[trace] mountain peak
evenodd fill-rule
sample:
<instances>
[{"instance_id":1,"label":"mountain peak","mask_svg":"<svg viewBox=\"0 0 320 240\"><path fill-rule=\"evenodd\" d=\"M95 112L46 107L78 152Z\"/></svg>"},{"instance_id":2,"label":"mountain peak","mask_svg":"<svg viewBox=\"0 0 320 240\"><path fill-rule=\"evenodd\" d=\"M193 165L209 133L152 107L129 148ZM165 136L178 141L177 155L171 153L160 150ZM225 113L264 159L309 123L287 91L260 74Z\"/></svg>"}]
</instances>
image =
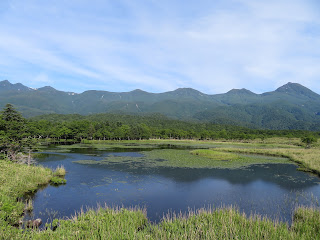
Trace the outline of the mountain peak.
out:
<instances>
[{"instance_id":1,"label":"mountain peak","mask_svg":"<svg viewBox=\"0 0 320 240\"><path fill-rule=\"evenodd\" d=\"M192 88L179 88L173 91L172 92L172 93L176 93L178 95L190 96L199 95L205 95L199 91Z\"/></svg>"},{"instance_id":2,"label":"mountain peak","mask_svg":"<svg viewBox=\"0 0 320 240\"><path fill-rule=\"evenodd\" d=\"M281 91L285 89L302 88L300 87L304 88L304 86L300 85L302 84L289 82L285 84L277 89L276 91Z\"/></svg>"},{"instance_id":3,"label":"mountain peak","mask_svg":"<svg viewBox=\"0 0 320 240\"><path fill-rule=\"evenodd\" d=\"M5 84L12 85L8 80L4 80L0 82L0 86L3 86Z\"/></svg>"},{"instance_id":4,"label":"mountain peak","mask_svg":"<svg viewBox=\"0 0 320 240\"><path fill-rule=\"evenodd\" d=\"M7 80L4 80L0 82L0 92L2 89L2 91L6 90L21 91L25 91L32 90L31 88L27 87L20 83L13 84L11 83Z\"/></svg>"},{"instance_id":5,"label":"mountain peak","mask_svg":"<svg viewBox=\"0 0 320 240\"><path fill-rule=\"evenodd\" d=\"M54 88L50 86L46 86L44 87L38 88L38 91L49 92L54 92L59 91Z\"/></svg>"},{"instance_id":6,"label":"mountain peak","mask_svg":"<svg viewBox=\"0 0 320 240\"><path fill-rule=\"evenodd\" d=\"M131 93L147 93L147 92L140 89L134 89L136 90L132 90Z\"/></svg>"},{"instance_id":7,"label":"mountain peak","mask_svg":"<svg viewBox=\"0 0 320 240\"><path fill-rule=\"evenodd\" d=\"M319 95L307 88L300 84L296 83L288 82L288 83L282 86L275 90L275 92L290 94L299 95L305 96L309 98L318 98L319 96Z\"/></svg>"},{"instance_id":8,"label":"mountain peak","mask_svg":"<svg viewBox=\"0 0 320 240\"><path fill-rule=\"evenodd\" d=\"M226 94L230 94L243 95L256 95L255 93L251 92L251 91L244 88L240 89L233 89L227 92Z\"/></svg>"}]
</instances>

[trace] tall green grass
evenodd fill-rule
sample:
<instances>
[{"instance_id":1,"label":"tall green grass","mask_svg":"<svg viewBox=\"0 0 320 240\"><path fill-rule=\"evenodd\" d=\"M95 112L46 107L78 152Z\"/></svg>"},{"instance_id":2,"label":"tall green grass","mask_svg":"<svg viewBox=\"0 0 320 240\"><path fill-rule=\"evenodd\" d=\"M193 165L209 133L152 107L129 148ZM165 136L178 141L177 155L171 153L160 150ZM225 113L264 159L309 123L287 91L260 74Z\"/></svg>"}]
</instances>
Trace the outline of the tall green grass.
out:
<instances>
[{"instance_id":1,"label":"tall green grass","mask_svg":"<svg viewBox=\"0 0 320 240\"><path fill-rule=\"evenodd\" d=\"M55 170L53 174L55 175L53 176L64 177L66 175L66 171L63 165L59 165L61 166L58 166Z\"/></svg>"},{"instance_id":2,"label":"tall green grass","mask_svg":"<svg viewBox=\"0 0 320 240\"><path fill-rule=\"evenodd\" d=\"M9 161L4 160L0 160L0 202L0 220L5 221L10 224L14 224L19 220L24 209L25 204L20 200L27 193L36 191L40 185L47 184L50 180L52 176L52 171L49 169L41 167L29 166L22 164L13 163Z\"/></svg>"},{"instance_id":3,"label":"tall green grass","mask_svg":"<svg viewBox=\"0 0 320 240\"><path fill-rule=\"evenodd\" d=\"M319 228L313 226L319 223L320 219L313 216L318 216L319 212L310 208L301 215L300 226L295 220L292 227L290 227L284 223L278 223L262 217L258 215L250 216L249 217L233 208L226 208L228 209L208 210L198 210L197 213L192 213L187 217L169 217L157 226L153 226L154 232L153 239L317 239L320 233ZM297 212L301 211L299 208Z\"/></svg>"},{"instance_id":4,"label":"tall green grass","mask_svg":"<svg viewBox=\"0 0 320 240\"><path fill-rule=\"evenodd\" d=\"M19 239L20 234L20 230L14 227L22 217L24 212L32 209L32 202L28 199L24 199L25 194L35 192L40 186L48 183L52 177L52 170L43 167L33 166L28 166L24 164L19 164L4 160L0 160L0 234L0 239Z\"/></svg>"},{"instance_id":5,"label":"tall green grass","mask_svg":"<svg viewBox=\"0 0 320 240\"><path fill-rule=\"evenodd\" d=\"M159 224L155 224L148 222L145 211L140 209L108 208L100 208L97 210L89 210L85 213L79 213L69 220L54 220L52 225L47 225L47 229L41 231L34 229L28 229L24 231L18 230L4 233L0 233L0 237L10 237L6 239L39 239L43 240L50 239L193 239L290 239L319 239L320 234L319 223L319 211L311 208L301 208L297 209L291 227L285 223L275 222L257 215L247 216L236 209L231 208L214 209L201 209L194 212L191 211L186 214L167 214Z\"/></svg>"}]
</instances>

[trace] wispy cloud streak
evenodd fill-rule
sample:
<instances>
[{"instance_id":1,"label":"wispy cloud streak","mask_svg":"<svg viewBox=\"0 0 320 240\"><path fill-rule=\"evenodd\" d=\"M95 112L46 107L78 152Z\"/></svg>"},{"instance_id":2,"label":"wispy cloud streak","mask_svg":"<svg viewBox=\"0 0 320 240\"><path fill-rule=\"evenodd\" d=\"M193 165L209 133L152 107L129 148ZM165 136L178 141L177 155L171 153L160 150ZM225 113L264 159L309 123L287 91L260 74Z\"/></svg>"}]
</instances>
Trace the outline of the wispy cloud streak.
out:
<instances>
[{"instance_id":1,"label":"wispy cloud streak","mask_svg":"<svg viewBox=\"0 0 320 240\"><path fill-rule=\"evenodd\" d=\"M207 93L221 93L233 88L240 88L244 87L256 92L272 90L289 81L298 82L320 93L320 4L314 0L266 0L262 1L240 0L224 1L220 0L180 1L175 0L167 1L128 0L110 1L79 1L71 0L67 1L3 0L0 5L0 78L37 87L42 83L47 83L59 89L79 92L89 89L100 89L112 91L127 91L138 88L154 92L170 90L180 87L192 87Z\"/></svg>"}]
</instances>

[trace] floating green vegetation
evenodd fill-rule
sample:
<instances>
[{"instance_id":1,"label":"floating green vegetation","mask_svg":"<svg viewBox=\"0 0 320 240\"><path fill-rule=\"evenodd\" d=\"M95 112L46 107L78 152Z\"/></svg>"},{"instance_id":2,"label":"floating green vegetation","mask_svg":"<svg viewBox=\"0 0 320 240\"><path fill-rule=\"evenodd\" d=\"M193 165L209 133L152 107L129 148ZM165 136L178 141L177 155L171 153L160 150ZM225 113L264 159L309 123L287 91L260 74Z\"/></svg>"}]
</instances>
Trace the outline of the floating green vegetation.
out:
<instances>
[{"instance_id":1,"label":"floating green vegetation","mask_svg":"<svg viewBox=\"0 0 320 240\"><path fill-rule=\"evenodd\" d=\"M49 152L60 153L67 153L71 152L71 149L66 149L68 148L62 149L58 149L61 147L59 146L58 148L52 149L44 149L45 152Z\"/></svg>"},{"instance_id":2,"label":"floating green vegetation","mask_svg":"<svg viewBox=\"0 0 320 240\"><path fill-rule=\"evenodd\" d=\"M233 153L226 153L213 150L206 150L202 149L193 151L187 150L165 149L158 149L150 151L146 151L140 152L145 156L141 157L137 157L109 156L101 161L89 160L74 161L74 163L96 165L126 165L126 167L134 169L139 168L169 167L184 168L239 168L246 167L253 164L279 163L283 163L287 164L291 162L288 159L264 156L266 157L250 155L241 155Z\"/></svg>"},{"instance_id":3,"label":"floating green vegetation","mask_svg":"<svg viewBox=\"0 0 320 240\"><path fill-rule=\"evenodd\" d=\"M257 149L253 148L249 149L233 148L220 148L219 151L230 152L235 153L254 154L258 154L264 156L269 156L284 157L289 159L294 162L298 163L302 166L297 170L307 171L316 174L320 176L320 163L319 159L320 153L320 149L318 148L304 149L306 148L297 148L293 149L289 148L283 148Z\"/></svg>"},{"instance_id":4,"label":"floating green vegetation","mask_svg":"<svg viewBox=\"0 0 320 240\"><path fill-rule=\"evenodd\" d=\"M54 185L59 185L66 184L66 179L60 177L54 176L53 176L50 181L51 184Z\"/></svg>"},{"instance_id":5,"label":"floating green vegetation","mask_svg":"<svg viewBox=\"0 0 320 240\"><path fill-rule=\"evenodd\" d=\"M237 154L225 152L222 152L210 149L197 149L199 150L194 150L190 152L191 154L196 155L197 155L209 158L213 160L222 161L238 161L244 158Z\"/></svg>"}]
</instances>

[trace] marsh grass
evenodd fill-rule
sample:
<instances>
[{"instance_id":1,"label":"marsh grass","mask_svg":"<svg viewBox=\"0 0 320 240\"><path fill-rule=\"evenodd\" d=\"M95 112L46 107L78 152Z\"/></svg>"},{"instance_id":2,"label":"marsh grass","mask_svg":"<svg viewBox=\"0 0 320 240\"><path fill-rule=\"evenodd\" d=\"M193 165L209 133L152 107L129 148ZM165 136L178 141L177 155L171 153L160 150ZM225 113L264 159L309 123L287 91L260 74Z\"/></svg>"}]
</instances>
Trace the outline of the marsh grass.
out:
<instances>
[{"instance_id":1,"label":"marsh grass","mask_svg":"<svg viewBox=\"0 0 320 240\"><path fill-rule=\"evenodd\" d=\"M257 154L270 156L283 157L290 159L292 161L300 164L300 170L308 171L316 174L320 176L320 149L316 148L306 149L302 148L290 149L283 148L269 149L257 149L253 148L249 149L235 148L219 148L219 151L229 152L236 153Z\"/></svg>"},{"instance_id":2,"label":"marsh grass","mask_svg":"<svg viewBox=\"0 0 320 240\"><path fill-rule=\"evenodd\" d=\"M315 208L305 207L302 206L297 209L294 214L293 219L293 223L291 227L292 230L298 233L302 236L304 235L303 233L309 232L313 232L318 235L316 236L320 238L320 223L319 225L320 219L320 212L319 210Z\"/></svg>"},{"instance_id":3,"label":"marsh grass","mask_svg":"<svg viewBox=\"0 0 320 240\"><path fill-rule=\"evenodd\" d=\"M40 232L31 231L25 234L33 239L145 239L145 234L144 229L148 226L148 221L145 210L140 208L127 209L118 207L112 208L105 207L96 209L88 209L85 213L82 211L76 214L70 220L54 220L51 225L47 225L48 229ZM55 231L51 230L55 228Z\"/></svg>"},{"instance_id":4,"label":"marsh grass","mask_svg":"<svg viewBox=\"0 0 320 240\"><path fill-rule=\"evenodd\" d=\"M231 207L216 209L209 208L205 209L191 210L186 213L168 213L159 224L155 224L148 221L145 210L138 208L133 209L117 208L106 208L90 209L85 212L81 211L68 220L63 220L55 219L51 224L47 224L47 229L42 231L29 229L24 231L20 231L1 233L0 234L9 236L15 239L39 239L43 240L50 239L197 239L298 239L318 239L320 232L319 217L320 211L310 208L298 208L295 213L291 227L285 223L277 222L263 217L259 215L246 215L235 208Z\"/></svg>"},{"instance_id":5,"label":"marsh grass","mask_svg":"<svg viewBox=\"0 0 320 240\"><path fill-rule=\"evenodd\" d=\"M22 198L26 193L31 192L35 192L41 184L42 185L47 184L52 177L52 170L43 167L33 166L28 166L24 164L20 164L9 162L11 161L0 160L1 171L0 172L0 220L4 220L9 223L12 224L16 223L19 219L24 209L24 205L21 201L17 201L17 199Z\"/></svg>"},{"instance_id":6,"label":"marsh grass","mask_svg":"<svg viewBox=\"0 0 320 240\"><path fill-rule=\"evenodd\" d=\"M237 154L225 152L215 151L217 150L201 149L197 149L199 150L194 150L190 152L190 153L194 155L201 156L212 159L218 161L231 161L242 160L240 159L244 158Z\"/></svg>"},{"instance_id":7,"label":"marsh grass","mask_svg":"<svg viewBox=\"0 0 320 240\"><path fill-rule=\"evenodd\" d=\"M33 203L32 199L27 199L26 202L25 207L25 209L27 212L31 212L33 209Z\"/></svg>"},{"instance_id":8,"label":"marsh grass","mask_svg":"<svg viewBox=\"0 0 320 240\"><path fill-rule=\"evenodd\" d=\"M79 144L80 146L87 145L92 146L96 145L101 147L106 146L110 147L115 146L119 147L125 145L130 146L130 145L134 146L167 145L186 146L200 148L207 148L219 146L232 146L245 147L268 148L294 148L298 146L302 146L301 139L297 138L285 138L276 137L272 138L267 138L264 140L255 139L253 140L200 140L188 140L166 139L161 139L139 140L123 140L119 141L113 140L85 140L84 143L86 144ZM67 148L67 144L65 147Z\"/></svg>"},{"instance_id":9,"label":"marsh grass","mask_svg":"<svg viewBox=\"0 0 320 240\"><path fill-rule=\"evenodd\" d=\"M152 227L157 229L154 232L153 239L316 239L320 233L318 228L314 228L312 224L319 223L319 219L315 220L314 215L318 215L319 212L312 209L307 211L302 217L303 220L299 221L298 227L296 221L291 229L287 224L272 221L259 215L252 215L248 217L244 214L233 208L225 208L221 209L211 210L202 209L189 213L187 217L167 217L157 226ZM312 223L309 228L309 220Z\"/></svg>"},{"instance_id":10,"label":"marsh grass","mask_svg":"<svg viewBox=\"0 0 320 240\"><path fill-rule=\"evenodd\" d=\"M54 172L54 176L63 177L66 175L66 171L63 165L60 165L59 167L58 165Z\"/></svg>"},{"instance_id":11,"label":"marsh grass","mask_svg":"<svg viewBox=\"0 0 320 240\"><path fill-rule=\"evenodd\" d=\"M150 151L146 151L140 152L145 156L141 157L135 157L109 156L101 161L89 160L84 160L74 161L75 163L93 165L126 165L126 167L134 169L139 168L169 167L182 168L228 168L232 169L237 168L246 167L253 164L278 163L287 164L291 162L288 159L271 157L265 157L247 156L236 154L203 149L191 151L189 150L163 149L157 149Z\"/></svg>"}]
</instances>

